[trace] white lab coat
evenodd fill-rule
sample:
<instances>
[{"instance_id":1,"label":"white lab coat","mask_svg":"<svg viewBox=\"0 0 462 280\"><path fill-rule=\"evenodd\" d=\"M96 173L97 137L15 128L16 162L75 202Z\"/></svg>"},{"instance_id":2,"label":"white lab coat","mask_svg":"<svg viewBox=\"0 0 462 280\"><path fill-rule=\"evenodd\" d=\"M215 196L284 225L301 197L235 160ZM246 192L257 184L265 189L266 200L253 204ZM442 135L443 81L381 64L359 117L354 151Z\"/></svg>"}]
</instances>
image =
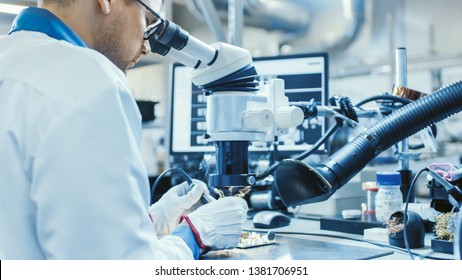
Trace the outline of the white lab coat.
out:
<instances>
[{"instance_id":1,"label":"white lab coat","mask_svg":"<svg viewBox=\"0 0 462 280\"><path fill-rule=\"evenodd\" d=\"M124 74L106 58L95 51L51 38L39 32L22 31L0 38L0 247L8 259L193 259L192 253L181 238L172 235L158 240L148 214L149 198L149 183L139 150L141 131L141 117L126 82Z\"/></svg>"}]
</instances>

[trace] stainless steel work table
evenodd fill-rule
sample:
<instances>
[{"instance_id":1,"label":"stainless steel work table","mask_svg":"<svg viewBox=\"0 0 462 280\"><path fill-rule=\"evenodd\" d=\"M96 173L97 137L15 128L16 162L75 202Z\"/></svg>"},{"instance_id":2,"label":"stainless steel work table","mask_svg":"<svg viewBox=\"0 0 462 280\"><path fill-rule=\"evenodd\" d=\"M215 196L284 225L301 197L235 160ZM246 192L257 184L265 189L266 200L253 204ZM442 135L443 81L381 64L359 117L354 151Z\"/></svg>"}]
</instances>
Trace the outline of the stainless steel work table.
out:
<instances>
[{"instance_id":1,"label":"stainless steel work table","mask_svg":"<svg viewBox=\"0 0 462 280\"><path fill-rule=\"evenodd\" d=\"M201 259L234 260L342 260L385 259L411 259L405 249L397 250L393 248L386 247L387 243L374 242L382 246L356 240L364 240L363 235L324 230L320 229L320 220L293 218L289 226L274 229L270 229L276 232L276 244L267 245L253 248L243 249L224 250L205 254ZM413 252L423 256L430 254L430 256L446 259L453 259L452 255L440 253L432 252L430 245L433 234L427 232L425 247L417 249L412 249ZM247 220L244 226L245 231L267 232L268 230L254 228L251 220ZM305 233L303 234L291 234L293 233Z\"/></svg>"}]
</instances>

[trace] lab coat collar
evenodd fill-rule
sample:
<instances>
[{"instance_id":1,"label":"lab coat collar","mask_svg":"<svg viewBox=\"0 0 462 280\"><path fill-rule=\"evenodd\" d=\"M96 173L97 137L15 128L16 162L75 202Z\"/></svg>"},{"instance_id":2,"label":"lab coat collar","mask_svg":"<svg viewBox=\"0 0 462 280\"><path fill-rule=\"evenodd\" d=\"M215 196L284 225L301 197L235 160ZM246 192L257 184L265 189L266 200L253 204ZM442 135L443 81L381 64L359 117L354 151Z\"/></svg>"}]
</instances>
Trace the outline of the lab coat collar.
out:
<instances>
[{"instance_id":1,"label":"lab coat collar","mask_svg":"<svg viewBox=\"0 0 462 280\"><path fill-rule=\"evenodd\" d=\"M48 10L34 7L29 7L20 12L14 21L9 34L23 30L40 32L58 40L64 40L74 45L88 48L81 38L61 20Z\"/></svg>"}]
</instances>

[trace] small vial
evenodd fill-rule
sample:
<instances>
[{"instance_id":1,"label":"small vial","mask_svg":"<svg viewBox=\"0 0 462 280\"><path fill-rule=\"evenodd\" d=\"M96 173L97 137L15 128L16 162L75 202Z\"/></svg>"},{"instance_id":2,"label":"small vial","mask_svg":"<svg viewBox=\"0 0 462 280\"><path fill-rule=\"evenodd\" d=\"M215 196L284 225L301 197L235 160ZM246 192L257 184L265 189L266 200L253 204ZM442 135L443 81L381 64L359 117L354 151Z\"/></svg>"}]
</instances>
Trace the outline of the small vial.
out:
<instances>
[{"instance_id":1,"label":"small vial","mask_svg":"<svg viewBox=\"0 0 462 280\"><path fill-rule=\"evenodd\" d=\"M364 184L363 182L363 187L366 191L366 209L364 210L365 214L375 216L375 208L376 210L375 201L376 195L378 191L377 183L375 182L365 182Z\"/></svg>"},{"instance_id":2,"label":"small vial","mask_svg":"<svg viewBox=\"0 0 462 280\"><path fill-rule=\"evenodd\" d=\"M401 180L400 173L396 172L382 172L377 174L376 178L378 190L375 199L375 214L377 221L385 223L389 220L390 216L394 213L402 210L403 202L403 196L400 190Z\"/></svg>"}]
</instances>

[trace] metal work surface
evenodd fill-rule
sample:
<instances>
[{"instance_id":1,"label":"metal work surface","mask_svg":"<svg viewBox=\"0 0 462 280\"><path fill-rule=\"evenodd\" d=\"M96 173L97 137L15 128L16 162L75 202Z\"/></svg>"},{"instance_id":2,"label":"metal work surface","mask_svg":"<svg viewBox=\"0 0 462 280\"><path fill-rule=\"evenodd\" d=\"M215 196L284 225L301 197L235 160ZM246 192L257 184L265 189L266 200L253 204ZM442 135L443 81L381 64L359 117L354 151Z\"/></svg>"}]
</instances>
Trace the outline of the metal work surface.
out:
<instances>
[{"instance_id":1,"label":"metal work surface","mask_svg":"<svg viewBox=\"0 0 462 280\"><path fill-rule=\"evenodd\" d=\"M368 248L314 240L310 239L278 235L276 244L247 249L239 249L211 252L202 256L201 259L232 260L356 260L371 259L385 256L393 254L393 251L389 250L374 249Z\"/></svg>"}]
</instances>

